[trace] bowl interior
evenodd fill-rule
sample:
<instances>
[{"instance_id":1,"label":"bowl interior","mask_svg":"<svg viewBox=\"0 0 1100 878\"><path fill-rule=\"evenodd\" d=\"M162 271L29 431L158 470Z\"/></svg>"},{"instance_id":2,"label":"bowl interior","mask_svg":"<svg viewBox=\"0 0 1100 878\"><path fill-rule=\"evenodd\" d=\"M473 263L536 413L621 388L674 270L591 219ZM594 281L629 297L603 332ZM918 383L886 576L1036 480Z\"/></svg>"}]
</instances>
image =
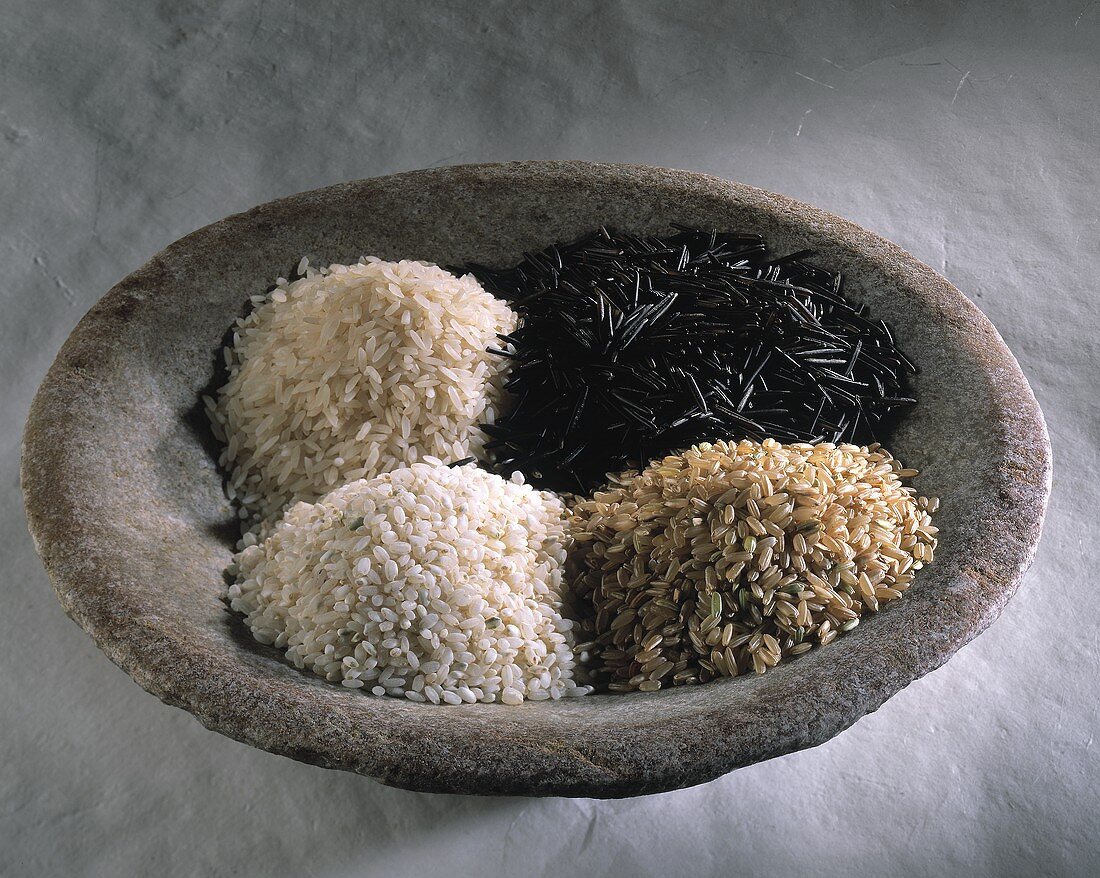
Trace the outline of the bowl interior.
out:
<instances>
[{"instance_id":1,"label":"bowl interior","mask_svg":"<svg viewBox=\"0 0 1100 878\"><path fill-rule=\"evenodd\" d=\"M987 320L947 282L892 244L813 208L745 186L681 172L575 163L527 163L445 169L341 185L265 205L203 229L174 244L112 290L87 316L64 347L37 398L27 430L23 478L32 530L65 609L144 687L220 732L275 752L418 789L490 793L621 795L685 786L764 758L822 742L948 657L992 620L1010 597L1037 541L1049 478L1049 452L1040 413L1015 362ZM421 705L344 690L291 667L276 650L258 645L225 603L224 569L238 533L235 514L223 493L217 451L198 397L219 381L217 365L227 329L248 302L307 255L314 264L352 261L365 254L455 264L471 261L506 266L530 251L604 224L637 233L667 232L671 222L761 232L778 254L811 247L819 264L845 272L847 293L893 325L902 347L923 369L915 382L920 402L899 427L889 447L905 464L920 468L919 492L940 496L941 551L906 596L824 650L815 650L766 674L650 694L604 695L512 707Z\"/></svg>"}]
</instances>

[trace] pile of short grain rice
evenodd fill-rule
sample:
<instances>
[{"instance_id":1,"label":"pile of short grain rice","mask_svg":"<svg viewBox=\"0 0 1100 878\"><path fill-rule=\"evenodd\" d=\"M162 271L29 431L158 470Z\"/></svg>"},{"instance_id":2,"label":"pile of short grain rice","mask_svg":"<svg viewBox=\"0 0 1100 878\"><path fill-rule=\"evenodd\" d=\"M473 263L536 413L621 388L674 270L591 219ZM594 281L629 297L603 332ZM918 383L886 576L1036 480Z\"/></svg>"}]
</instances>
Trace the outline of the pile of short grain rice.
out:
<instances>
[{"instance_id":1,"label":"pile of short grain rice","mask_svg":"<svg viewBox=\"0 0 1100 878\"><path fill-rule=\"evenodd\" d=\"M508 704L587 694L591 688L574 683L571 623L560 615L560 593L566 541L564 506L555 496L469 465L450 467L429 456L422 462L367 480L352 481L313 503L295 503L261 544L250 533L235 560L237 581L228 590L233 609L244 614L255 639L285 649L292 663L347 687L435 703L500 702Z\"/></svg>"},{"instance_id":2,"label":"pile of short grain rice","mask_svg":"<svg viewBox=\"0 0 1100 878\"><path fill-rule=\"evenodd\" d=\"M484 438L478 424L493 422L505 361L486 352L500 334L512 331L516 317L507 305L483 290L472 274L459 278L436 266L413 261L387 262L371 257L353 265L332 265L317 272L301 261L298 281L281 280L269 295L253 297L254 310L237 322L225 357L230 377L215 398L206 401L216 435L226 444L220 461L229 473L228 491L246 522L270 524L291 501L312 501L341 484L387 472L429 456L451 461L482 453Z\"/></svg>"},{"instance_id":3,"label":"pile of short grain rice","mask_svg":"<svg viewBox=\"0 0 1100 878\"><path fill-rule=\"evenodd\" d=\"M653 690L752 671L759 673L857 626L861 615L903 595L918 569L933 559L937 531L929 519L938 501L915 497L901 480L914 475L878 446L761 442L705 443L655 462L640 473L627 473L573 508L575 586L581 603L590 602L591 614L578 653L591 652L602 684L612 691Z\"/></svg>"}]
</instances>

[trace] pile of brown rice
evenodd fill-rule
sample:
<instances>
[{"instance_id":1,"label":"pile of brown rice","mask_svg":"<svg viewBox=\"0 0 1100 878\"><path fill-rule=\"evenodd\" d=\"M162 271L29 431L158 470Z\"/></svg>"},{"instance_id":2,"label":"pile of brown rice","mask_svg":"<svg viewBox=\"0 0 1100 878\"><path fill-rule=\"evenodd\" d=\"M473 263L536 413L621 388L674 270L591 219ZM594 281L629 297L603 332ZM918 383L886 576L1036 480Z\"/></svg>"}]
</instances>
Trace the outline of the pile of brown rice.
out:
<instances>
[{"instance_id":1,"label":"pile of brown rice","mask_svg":"<svg viewBox=\"0 0 1100 878\"><path fill-rule=\"evenodd\" d=\"M482 454L484 438L477 424L494 422L504 360L485 351L514 328L516 317L507 305L485 292L472 274L459 278L436 266L413 261L387 262L371 257L353 265L334 265L314 271L303 258L298 270L305 275L291 283L282 278L270 295L253 298L254 309L234 326L232 344L224 350L230 377L215 399L206 400L216 435L226 444L220 461L229 473L228 490L245 520L270 524L292 500L313 501L344 483L384 473L430 456L449 461Z\"/></svg>"},{"instance_id":2,"label":"pile of brown rice","mask_svg":"<svg viewBox=\"0 0 1100 878\"><path fill-rule=\"evenodd\" d=\"M574 682L571 623L562 617L560 592L566 552L565 510L559 498L524 485L518 473L509 481L471 465L450 467L429 456L422 462L367 480L354 481L327 494L318 503L295 503L261 544L249 533L231 571L237 579L228 591L233 609L244 614L255 639L282 648L293 663L346 687L436 703L502 702L508 704L588 694L591 688Z\"/></svg>"},{"instance_id":3,"label":"pile of brown rice","mask_svg":"<svg viewBox=\"0 0 1100 878\"><path fill-rule=\"evenodd\" d=\"M929 517L939 503L915 495L901 480L915 475L877 446L759 443L704 443L616 479L608 489L576 504L573 514L575 585L580 605L588 604L591 612L579 650L590 653L597 666L593 671L611 691L649 691L769 668L858 626L861 615L901 596L921 566L932 561L937 531Z\"/></svg>"}]
</instances>

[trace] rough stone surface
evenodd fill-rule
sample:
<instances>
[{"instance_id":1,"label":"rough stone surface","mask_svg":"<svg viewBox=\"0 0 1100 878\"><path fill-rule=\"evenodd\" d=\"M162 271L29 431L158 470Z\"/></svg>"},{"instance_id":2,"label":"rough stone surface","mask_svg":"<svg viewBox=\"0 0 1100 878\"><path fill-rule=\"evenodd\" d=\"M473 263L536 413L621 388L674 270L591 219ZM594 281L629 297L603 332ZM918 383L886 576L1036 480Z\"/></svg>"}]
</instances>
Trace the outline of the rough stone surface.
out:
<instances>
[{"instance_id":1,"label":"rough stone surface","mask_svg":"<svg viewBox=\"0 0 1100 878\"><path fill-rule=\"evenodd\" d=\"M22 477L31 531L65 610L141 686L227 736L303 761L355 771L397 786L436 792L621 797L690 786L754 762L822 743L943 662L990 623L1010 598L1036 546L1050 485L1050 452L1041 413L1015 360L982 313L944 279L896 246L850 223L788 198L704 175L635 166L550 162L453 167L338 185L273 202L206 227L172 245L110 291L85 317L64 345L32 405L25 436ZM221 571L229 557L234 525L196 398L213 381L222 336L247 299L306 255L315 263L353 260L361 253L455 264L468 259L501 266L550 241L569 239L601 222L636 233L666 231L670 222L760 231L780 253L812 247L821 263L844 271L850 293L892 323L905 348L923 367L916 387L922 401L891 443L900 459L921 469L920 491L941 497L939 557L902 600L840 640L766 674L649 694L610 695L508 708L481 705L456 710L363 696L305 676L250 640L225 606Z\"/></svg>"}]
</instances>

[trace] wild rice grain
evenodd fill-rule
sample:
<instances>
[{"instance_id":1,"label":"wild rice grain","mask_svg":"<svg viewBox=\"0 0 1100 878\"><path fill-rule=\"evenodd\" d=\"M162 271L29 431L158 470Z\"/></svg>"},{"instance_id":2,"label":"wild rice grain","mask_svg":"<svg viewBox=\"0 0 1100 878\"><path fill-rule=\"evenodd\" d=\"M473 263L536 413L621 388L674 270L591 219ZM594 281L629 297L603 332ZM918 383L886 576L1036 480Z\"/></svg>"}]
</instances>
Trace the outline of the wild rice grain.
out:
<instances>
[{"instance_id":1,"label":"wild rice grain","mask_svg":"<svg viewBox=\"0 0 1100 878\"><path fill-rule=\"evenodd\" d=\"M515 404L488 430L503 470L524 469L542 486L584 493L602 482L607 471L642 465L653 457L716 436L770 437L787 441L869 442L887 429L900 411L916 402L907 389L914 366L897 347L887 325L871 317L864 305L846 299L842 276L806 262L807 250L776 258L758 235L679 227L673 234L637 236L600 228L570 243L527 254L520 264L504 270L470 265L487 289L510 301L522 317L502 356L515 366L504 388Z\"/></svg>"}]
</instances>

